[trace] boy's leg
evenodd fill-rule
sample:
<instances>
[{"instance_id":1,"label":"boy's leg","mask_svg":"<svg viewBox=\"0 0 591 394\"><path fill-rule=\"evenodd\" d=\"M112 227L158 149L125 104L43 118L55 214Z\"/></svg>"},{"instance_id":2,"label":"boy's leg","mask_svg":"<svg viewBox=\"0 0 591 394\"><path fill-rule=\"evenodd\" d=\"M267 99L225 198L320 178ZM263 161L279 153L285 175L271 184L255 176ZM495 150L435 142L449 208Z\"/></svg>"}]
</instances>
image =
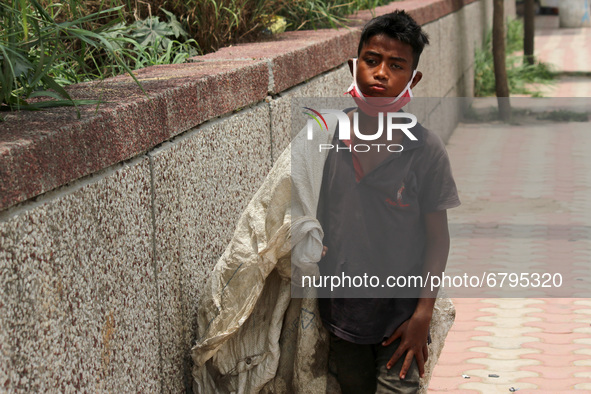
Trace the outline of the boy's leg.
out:
<instances>
[{"instance_id":1,"label":"boy's leg","mask_svg":"<svg viewBox=\"0 0 591 394\"><path fill-rule=\"evenodd\" d=\"M330 361L336 368L336 377L341 389L342 394L376 394L376 372L375 355L373 345L360 345L346 341L330 333Z\"/></svg>"},{"instance_id":2,"label":"boy's leg","mask_svg":"<svg viewBox=\"0 0 591 394\"><path fill-rule=\"evenodd\" d=\"M375 345L376 353L377 385L376 394L394 393L411 394L417 393L419 386L419 379L420 379L418 367L415 358L412 363L406 375L405 379L400 379L399 374L406 354L403 355L389 371L386 367L388 362L400 343L400 339L396 339L393 343L386 347L382 346L381 344Z\"/></svg>"}]
</instances>

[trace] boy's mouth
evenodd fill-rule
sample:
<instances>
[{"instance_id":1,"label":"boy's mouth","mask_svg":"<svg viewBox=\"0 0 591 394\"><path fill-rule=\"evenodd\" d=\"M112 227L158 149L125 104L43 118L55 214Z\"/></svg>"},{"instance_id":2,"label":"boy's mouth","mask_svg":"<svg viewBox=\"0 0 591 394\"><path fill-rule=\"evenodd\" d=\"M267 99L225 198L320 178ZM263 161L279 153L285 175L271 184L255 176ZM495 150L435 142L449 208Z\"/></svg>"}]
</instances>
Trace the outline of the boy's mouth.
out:
<instances>
[{"instance_id":1,"label":"boy's mouth","mask_svg":"<svg viewBox=\"0 0 591 394\"><path fill-rule=\"evenodd\" d=\"M369 88L370 92L375 93L382 93L386 91L386 87L384 85L378 84L374 84L376 85L370 85Z\"/></svg>"}]
</instances>

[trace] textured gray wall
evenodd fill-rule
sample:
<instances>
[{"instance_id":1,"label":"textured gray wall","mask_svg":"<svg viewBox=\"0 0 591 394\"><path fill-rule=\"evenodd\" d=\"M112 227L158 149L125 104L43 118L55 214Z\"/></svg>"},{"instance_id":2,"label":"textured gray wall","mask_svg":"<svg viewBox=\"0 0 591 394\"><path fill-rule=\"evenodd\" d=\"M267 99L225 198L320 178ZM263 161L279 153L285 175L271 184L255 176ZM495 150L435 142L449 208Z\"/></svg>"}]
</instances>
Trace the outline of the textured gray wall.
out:
<instances>
[{"instance_id":1,"label":"textured gray wall","mask_svg":"<svg viewBox=\"0 0 591 394\"><path fill-rule=\"evenodd\" d=\"M340 97L351 82L348 66L343 66L235 114L200 125L142 156L0 213L0 387L7 391L180 392L190 385L189 350L194 341L196 306L203 284L231 236L239 214L256 190L280 153L289 143L291 128L291 102L293 98L327 96ZM432 97L418 110L424 117L426 124L447 138L457 123L457 108L448 108L442 98L473 95L473 49L480 43L492 14L489 0L482 0L425 26L432 43L421 58L420 68L426 76L414 92L417 97Z\"/></svg>"},{"instance_id":2,"label":"textured gray wall","mask_svg":"<svg viewBox=\"0 0 591 394\"><path fill-rule=\"evenodd\" d=\"M158 391L160 387L160 348L157 295L152 242L150 167L147 158L140 158L118 169L96 177L88 182L45 198L42 202L25 207L0 223L0 384L4 390L27 392L66 391Z\"/></svg>"}]
</instances>

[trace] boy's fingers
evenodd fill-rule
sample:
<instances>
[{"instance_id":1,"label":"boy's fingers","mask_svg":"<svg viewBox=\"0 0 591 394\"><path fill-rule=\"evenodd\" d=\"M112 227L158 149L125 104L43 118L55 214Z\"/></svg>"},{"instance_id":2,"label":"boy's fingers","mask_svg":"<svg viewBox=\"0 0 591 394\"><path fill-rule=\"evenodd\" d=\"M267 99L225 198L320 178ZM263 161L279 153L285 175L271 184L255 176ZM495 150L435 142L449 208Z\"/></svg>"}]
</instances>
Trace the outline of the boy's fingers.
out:
<instances>
[{"instance_id":1,"label":"boy's fingers","mask_svg":"<svg viewBox=\"0 0 591 394\"><path fill-rule=\"evenodd\" d=\"M423 347L423 357L425 362L427 362L429 355L428 349L428 345L426 343Z\"/></svg>"},{"instance_id":2,"label":"boy's fingers","mask_svg":"<svg viewBox=\"0 0 591 394\"><path fill-rule=\"evenodd\" d=\"M422 378L424 375L425 367L424 369L425 364L425 360L422 353L420 352L419 351L416 355L416 359L419 371L419 376Z\"/></svg>"},{"instance_id":3,"label":"boy's fingers","mask_svg":"<svg viewBox=\"0 0 591 394\"><path fill-rule=\"evenodd\" d=\"M322 251L321 256L324 257L326 255L328 248L325 246L324 245Z\"/></svg>"},{"instance_id":4,"label":"boy's fingers","mask_svg":"<svg viewBox=\"0 0 591 394\"><path fill-rule=\"evenodd\" d=\"M394 353L389 361L386 366L388 368L386 369L391 369L398 360L404 351L399 347Z\"/></svg>"},{"instance_id":5,"label":"boy's fingers","mask_svg":"<svg viewBox=\"0 0 591 394\"><path fill-rule=\"evenodd\" d=\"M399 376L401 379L405 379L407 371L408 371L412 362L413 356L414 355L412 350L409 350L407 353L402 366Z\"/></svg>"}]
</instances>

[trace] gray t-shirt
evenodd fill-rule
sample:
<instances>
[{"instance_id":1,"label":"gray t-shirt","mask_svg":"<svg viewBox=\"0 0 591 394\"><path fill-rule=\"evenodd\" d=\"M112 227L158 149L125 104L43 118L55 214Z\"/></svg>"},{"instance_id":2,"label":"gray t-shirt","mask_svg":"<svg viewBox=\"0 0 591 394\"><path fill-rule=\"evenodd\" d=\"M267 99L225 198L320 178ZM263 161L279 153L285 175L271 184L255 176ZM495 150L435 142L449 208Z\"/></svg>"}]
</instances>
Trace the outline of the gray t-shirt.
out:
<instances>
[{"instance_id":1,"label":"gray t-shirt","mask_svg":"<svg viewBox=\"0 0 591 394\"><path fill-rule=\"evenodd\" d=\"M329 251L319 264L321 276L339 276L343 286L332 290L328 286L318 289L320 312L324 323L331 332L344 339L359 344L378 343L391 335L398 326L412 315L416 306L419 289L413 286L405 288L391 288L386 283L388 277L421 275L425 245L424 214L453 208L460 204L447 153L443 143L437 135L418 125L410 130L419 140L413 141L405 137L401 144L404 148L402 152L392 154L370 172L357 179L360 169L352 153L344 148L348 145L337 139L338 129L332 145L339 144L340 150L332 149L326 160L318 209L318 217L325 233L323 242ZM368 285L368 278L379 277L379 285L375 279ZM360 287L358 278L367 278ZM351 278L347 287L347 277Z\"/></svg>"}]
</instances>

